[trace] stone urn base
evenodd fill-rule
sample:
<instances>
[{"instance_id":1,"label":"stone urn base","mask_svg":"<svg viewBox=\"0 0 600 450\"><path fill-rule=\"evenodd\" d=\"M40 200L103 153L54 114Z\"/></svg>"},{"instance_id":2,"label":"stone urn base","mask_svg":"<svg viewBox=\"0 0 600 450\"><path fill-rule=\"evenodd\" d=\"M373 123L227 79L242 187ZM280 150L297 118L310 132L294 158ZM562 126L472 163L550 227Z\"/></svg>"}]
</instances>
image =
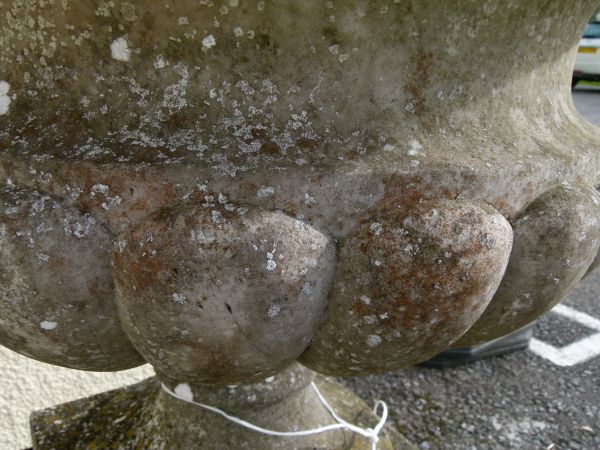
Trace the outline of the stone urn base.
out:
<instances>
[{"instance_id":1,"label":"stone urn base","mask_svg":"<svg viewBox=\"0 0 600 450\"><path fill-rule=\"evenodd\" d=\"M260 449L371 449L371 442L359 435L344 431L333 431L305 437L287 438L266 436L242 427L214 413L172 397L161 389L159 380L150 378L137 384L60 405L33 413L31 419L33 449L89 449L93 448L112 449ZM235 387L207 387L207 398L196 398L200 403L219 398L228 403L232 397L241 397L238 393L228 396L232 391L241 390L248 404L246 409L239 406L226 411L259 426L280 431L302 430L335 423L318 399L310 383L272 403L273 392L265 393L264 383ZM315 382L319 390L338 414L347 421L365 428L374 426L378 420L369 407L353 393L329 379L317 377ZM413 450L417 448L389 426L385 426L377 446L378 450ZM262 392L263 401L259 398Z\"/></svg>"}]
</instances>

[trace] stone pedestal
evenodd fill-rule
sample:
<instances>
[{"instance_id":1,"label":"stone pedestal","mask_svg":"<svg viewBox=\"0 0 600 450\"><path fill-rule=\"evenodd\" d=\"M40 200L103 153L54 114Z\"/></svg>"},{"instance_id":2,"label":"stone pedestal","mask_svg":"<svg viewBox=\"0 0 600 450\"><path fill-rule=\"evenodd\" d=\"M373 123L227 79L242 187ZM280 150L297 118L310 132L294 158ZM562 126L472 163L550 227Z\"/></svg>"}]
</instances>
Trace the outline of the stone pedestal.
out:
<instances>
[{"instance_id":1,"label":"stone pedestal","mask_svg":"<svg viewBox=\"0 0 600 450\"><path fill-rule=\"evenodd\" d=\"M371 450L371 442L359 435L345 431L332 431L312 436L288 438L266 436L244 428L214 413L172 397L160 388L160 383L155 377L138 384L34 413L31 420L34 449L58 448L62 449L119 448L228 450L233 449L316 449ZM195 401L215 406L263 428L280 431L293 431L310 429L336 423L321 403L310 384L313 379L312 373L297 366L292 370L286 370L269 381L254 385L236 386L217 388L206 386L191 387ZM329 379L317 376L315 383L321 393L340 416L351 423L367 428L375 426L378 420L369 407L351 392ZM407 441L389 425L381 433L377 448L383 450L416 450L415 446Z\"/></svg>"}]
</instances>

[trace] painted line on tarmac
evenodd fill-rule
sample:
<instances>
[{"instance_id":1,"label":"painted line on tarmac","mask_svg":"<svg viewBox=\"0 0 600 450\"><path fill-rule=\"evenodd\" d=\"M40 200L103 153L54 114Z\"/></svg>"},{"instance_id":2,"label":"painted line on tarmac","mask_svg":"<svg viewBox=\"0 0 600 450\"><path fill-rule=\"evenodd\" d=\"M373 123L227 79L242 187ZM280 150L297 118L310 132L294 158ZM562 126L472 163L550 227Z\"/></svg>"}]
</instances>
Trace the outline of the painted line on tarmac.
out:
<instances>
[{"instance_id":1,"label":"painted line on tarmac","mask_svg":"<svg viewBox=\"0 0 600 450\"><path fill-rule=\"evenodd\" d=\"M600 332L600 320L593 317L587 314L574 309L564 305L559 304L552 309L552 312L555 313L579 323L587 327Z\"/></svg>"},{"instance_id":2,"label":"painted line on tarmac","mask_svg":"<svg viewBox=\"0 0 600 450\"><path fill-rule=\"evenodd\" d=\"M598 332L566 346L559 348L537 339L533 337L529 346L529 350L535 354L549 361L558 366L567 367L583 363L595 357L600 355L600 320L597 319L587 314L564 305L557 305L551 312L562 316L579 324Z\"/></svg>"}]
</instances>

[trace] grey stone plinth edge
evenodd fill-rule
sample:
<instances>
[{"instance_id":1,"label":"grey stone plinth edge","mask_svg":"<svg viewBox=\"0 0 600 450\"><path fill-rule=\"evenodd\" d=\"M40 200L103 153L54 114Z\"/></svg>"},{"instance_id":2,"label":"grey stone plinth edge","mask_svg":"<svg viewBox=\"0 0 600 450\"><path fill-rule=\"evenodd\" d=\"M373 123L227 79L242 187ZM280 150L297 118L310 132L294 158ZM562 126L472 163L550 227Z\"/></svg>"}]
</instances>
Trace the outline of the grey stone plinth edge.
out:
<instances>
[{"instance_id":1,"label":"grey stone plinth edge","mask_svg":"<svg viewBox=\"0 0 600 450\"><path fill-rule=\"evenodd\" d=\"M137 384L32 413L31 419L33 449L174 449L208 449L212 450L239 449L293 449L368 450L372 444L360 436L344 432L331 432L304 438L288 438L268 437L240 427L213 413L188 404L183 404L171 414L165 414L170 402L178 402L160 389L160 384L156 378L151 378ZM262 424L276 422L287 430L292 430L294 426L307 426L316 416L318 420L324 420L323 425L334 422L321 413L315 414L314 408L321 411L320 402L315 401L311 387L306 386L283 400L246 412L246 416L264 414ZM324 377L320 377L315 381L320 391L340 416L353 423L363 426L372 426L378 421L367 405L350 391ZM379 450L416 450L414 446L390 426L385 426L378 445Z\"/></svg>"}]
</instances>

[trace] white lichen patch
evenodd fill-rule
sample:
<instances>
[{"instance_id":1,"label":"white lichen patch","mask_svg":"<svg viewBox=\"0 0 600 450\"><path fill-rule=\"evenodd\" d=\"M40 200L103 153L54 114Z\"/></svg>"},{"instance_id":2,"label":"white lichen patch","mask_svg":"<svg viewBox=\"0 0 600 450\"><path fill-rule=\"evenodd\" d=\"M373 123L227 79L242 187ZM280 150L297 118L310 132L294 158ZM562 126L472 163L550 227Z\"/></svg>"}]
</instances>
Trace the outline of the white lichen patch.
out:
<instances>
[{"instance_id":1,"label":"white lichen patch","mask_svg":"<svg viewBox=\"0 0 600 450\"><path fill-rule=\"evenodd\" d=\"M116 248L119 253L122 253L126 248L128 243L127 240L123 239L116 241Z\"/></svg>"},{"instance_id":2,"label":"white lichen patch","mask_svg":"<svg viewBox=\"0 0 600 450\"><path fill-rule=\"evenodd\" d=\"M98 183L98 184L93 185L90 191L91 192L91 196L95 196L96 193L101 193L105 195L109 193L109 187L106 185Z\"/></svg>"},{"instance_id":3,"label":"white lichen patch","mask_svg":"<svg viewBox=\"0 0 600 450\"><path fill-rule=\"evenodd\" d=\"M10 86L8 82L2 80L0 83L0 115L4 115L8 113L10 104L12 99L8 96L9 89L10 91Z\"/></svg>"},{"instance_id":4,"label":"white lichen patch","mask_svg":"<svg viewBox=\"0 0 600 450\"><path fill-rule=\"evenodd\" d=\"M155 68L159 70L165 68L167 65L167 63L162 55L158 55L155 60L154 65Z\"/></svg>"},{"instance_id":5,"label":"white lichen patch","mask_svg":"<svg viewBox=\"0 0 600 450\"><path fill-rule=\"evenodd\" d=\"M209 244L215 242L217 238L215 236L201 230L191 230L190 239L191 241L200 243L201 244Z\"/></svg>"},{"instance_id":6,"label":"white lichen patch","mask_svg":"<svg viewBox=\"0 0 600 450\"><path fill-rule=\"evenodd\" d=\"M372 348L377 346L381 344L382 340L381 336L375 335L368 335L366 339L366 342L367 346Z\"/></svg>"},{"instance_id":7,"label":"white lichen patch","mask_svg":"<svg viewBox=\"0 0 600 450\"><path fill-rule=\"evenodd\" d=\"M277 316L281 311L281 307L278 305L270 305L268 309L267 314L269 318L273 318Z\"/></svg>"},{"instance_id":8,"label":"white lichen patch","mask_svg":"<svg viewBox=\"0 0 600 450\"><path fill-rule=\"evenodd\" d=\"M79 221L76 217L70 216L65 217L62 221L64 227L64 231L67 236L74 236L81 239L87 236L91 231L92 227L96 225L96 221L93 217L87 214L83 218L83 222L79 222Z\"/></svg>"},{"instance_id":9,"label":"white lichen patch","mask_svg":"<svg viewBox=\"0 0 600 450\"><path fill-rule=\"evenodd\" d=\"M118 61L127 62L129 61L131 54L131 50L127 41L124 37L120 37L113 41L110 46L112 58Z\"/></svg>"},{"instance_id":10,"label":"white lichen patch","mask_svg":"<svg viewBox=\"0 0 600 450\"><path fill-rule=\"evenodd\" d=\"M46 201L50 200L50 196L41 196L41 197L36 200L36 201L32 203L31 208L30 207L32 215L33 214L44 211L46 206Z\"/></svg>"},{"instance_id":11,"label":"white lichen patch","mask_svg":"<svg viewBox=\"0 0 600 450\"><path fill-rule=\"evenodd\" d=\"M383 232L383 228L382 224L378 222L375 222L370 225L370 232L376 236L378 236Z\"/></svg>"},{"instance_id":12,"label":"white lichen patch","mask_svg":"<svg viewBox=\"0 0 600 450\"><path fill-rule=\"evenodd\" d=\"M422 148L422 147L421 143L414 139L409 140L409 147L407 153L411 156L426 156L421 152Z\"/></svg>"},{"instance_id":13,"label":"white lichen patch","mask_svg":"<svg viewBox=\"0 0 600 450\"><path fill-rule=\"evenodd\" d=\"M225 222L225 220L223 216L219 211L214 211L214 209L211 213L213 223L218 224Z\"/></svg>"},{"instance_id":14,"label":"white lichen patch","mask_svg":"<svg viewBox=\"0 0 600 450\"><path fill-rule=\"evenodd\" d=\"M307 296L312 294L313 290L313 286L308 282L305 282L303 286L301 292L302 294Z\"/></svg>"},{"instance_id":15,"label":"white lichen patch","mask_svg":"<svg viewBox=\"0 0 600 450\"><path fill-rule=\"evenodd\" d=\"M344 54L340 54L338 58L340 63L344 63L345 62L350 58L350 54L348 53L342 53Z\"/></svg>"},{"instance_id":16,"label":"white lichen patch","mask_svg":"<svg viewBox=\"0 0 600 450\"><path fill-rule=\"evenodd\" d=\"M97 16L104 17L110 17L111 13L111 8L114 8L115 6L114 2L109 0L110 1L100 1L95 11L95 15Z\"/></svg>"},{"instance_id":17,"label":"white lichen patch","mask_svg":"<svg viewBox=\"0 0 600 450\"><path fill-rule=\"evenodd\" d=\"M58 323L53 321L43 321L40 323L40 327L45 330L53 330L57 327Z\"/></svg>"},{"instance_id":18,"label":"white lichen patch","mask_svg":"<svg viewBox=\"0 0 600 450\"><path fill-rule=\"evenodd\" d=\"M267 252L267 263L266 270L269 271L273 271L277 266L277 265L274 259L274 253L270 252Z\"/></svg>"},{"instance_id":19,"label":"white lichen patch","mask_svg":"<svg viewBox=\"0 0 600 450\"><path fill-rule=\"evenodd\" d=\"M174 66L174 72L180 76L180 80L176 83L168 86L165 90L163 98L163 106L173 111L178 111L186 107L188 103L186 98L187 92L187 87L189 83L189 71L187 66L183 63L179 63Z\"/></svg>"},{"instance_id":20,"label":"white lichen patch","mask_svg":"<svg viewBox=\"0 0 600 450\"><path fill-rule=\"evenodd\" d=\"M216 44L216 40L212 34L208 34L210 35L205 36L202 41L202 45L205 49L209 49L215 46Z\"/></svg>"},{"instance_id":21,"label":"white lichen patch","mask_svg":"<svg viewBox=\"0 0 600 450\"><path fill-rule=\"evenodd\" d=\"M265 198L270 196L274 194L275 190L273 186L262 186L259 190L258 188L257 194L256 194L258 198Z\"/></svg>"},{"instance_id":22,"label":"white lichen patch","mask_svg":"<svg viewBox=\"0 0 600 450\"><path fill-rule=\"evenodd\" d=\"M172 295L172 301L177 304L183 304L187 303L187 299L185 295L179 293L175 293L173 294Z\"/></svg>"}]
</instances>

